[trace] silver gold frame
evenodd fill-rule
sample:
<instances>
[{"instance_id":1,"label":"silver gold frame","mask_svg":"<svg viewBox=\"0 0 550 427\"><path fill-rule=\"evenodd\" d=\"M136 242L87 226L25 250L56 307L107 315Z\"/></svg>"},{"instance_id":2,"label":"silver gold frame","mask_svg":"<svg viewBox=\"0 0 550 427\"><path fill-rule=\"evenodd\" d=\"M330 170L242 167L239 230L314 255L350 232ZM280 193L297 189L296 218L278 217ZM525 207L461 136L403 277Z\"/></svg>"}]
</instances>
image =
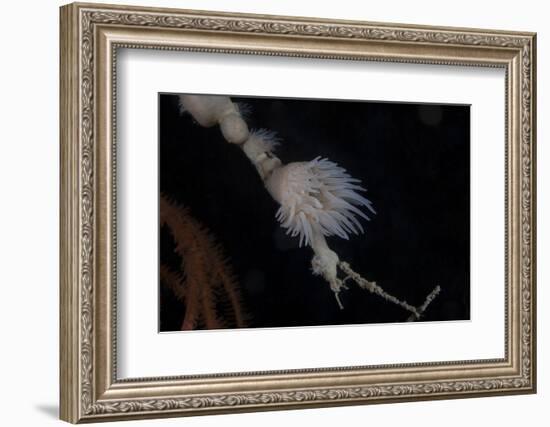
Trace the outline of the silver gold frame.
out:
<instances>
[{"instance_id":1,"label":"silver gold frame","mask_svg":"<svg viewBox=\"0 0 550 427\"><path fill-rule=\"evenodd\" d=\"M289 17L237 14L91 4L73 4L61 7L61 33L60 134L61 138L60 339L60 417L71 423L266 410L482 396L536 392L535 288L536 270L535 260L536 214L535 185L535 33L431 27ZM506 155L505 259L505 357L501 359L431 363L262 372L167 378L117 380L116 357L116 194L115 179L116 79L115 66L118 47L339 59L495 67L505 68L506 138L503 144Z\"/></svg>"}]
</instances>

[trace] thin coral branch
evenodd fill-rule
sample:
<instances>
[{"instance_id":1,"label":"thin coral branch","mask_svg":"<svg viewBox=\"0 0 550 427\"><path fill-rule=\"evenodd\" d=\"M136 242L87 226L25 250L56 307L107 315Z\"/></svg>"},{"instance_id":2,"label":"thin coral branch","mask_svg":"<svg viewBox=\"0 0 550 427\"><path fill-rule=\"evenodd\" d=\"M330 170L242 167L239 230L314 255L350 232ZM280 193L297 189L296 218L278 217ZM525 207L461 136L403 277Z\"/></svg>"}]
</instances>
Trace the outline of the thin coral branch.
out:
<instances>
[{"instance_id":1,"label":"thin coral branch","mask_svg":"<svg viewBox=\"0 0 550 427\"><path fill-rule=\"evenodd\" d=\"M188 209L179 206L161 195L160 202L160 224L167 227L172 236L175 243L174 251L180 258L180 273L175 273L166 266L161 266L161 276L162 282L171 289L178 299L184 300L185 306L185 312L181 327L182 330L196 329L202 324L209 329L221 328L229 326L246 327L247 323L247 316L243 309L239 289L228 261L223 254L223 248L215 240L207 229L191 216Z\"/></svg>"},{"instance_id":2,"label":"thin coral branch","mask_svg":"<svg viewBox=\"0 0 550 427\"><path fill-rule=\"evenodd\" d=\"M212 287L216 285L212 280L212 272L208 270L203 271L207 279L198 284L200 291L200 303L206 324L206 329L216 329L225 327L223 320L219 319L216 310L216 298Z\"/></svg>"},{"instance_id":3,"label":"thin coral branch","mask_svg":"<svg viewBox=\"0 0 550 427\"><path fill-rule=\"evenodd\" d=\"M184 301L186 298L186 289L184 285L184 280L181 274L176 273L165 264L161 264L160 269L160 278L172 292L178 300Z\"/></svg>"},{"instance_id":4,"label":"thin coral branch","mask_svg":"<svg viewBox=\"0 0 550 427\"><path fill-rule=\"evenodd\" d=\"M189 290L187 294L184 317L181 324L181 330L192 330L198 327L199 322L204 321L204 316L202 313L200 305L198 302L200 299L200 285L193 275L186 280L185 285Z\"/></svg>"},{"instance_id":5,"label":"thin coral branch","mask_svg":"<svg viewBox=\"0 0 550 427\"><path fill-rule=\"evenodd\" d=\"M420 318L434 299L438 296L441 290L440 286L438 284L426 298L423 304L419 307L417 309L419 316L414 315L414 314L410 316L406 321L411 322Z\"/></svg>"},{"instance_id":6,"label":"thin coral branch","mask_svg":"<svg viewBox=\"0 0 550 427\"><path fill-rule=\"evenodd\" d=\"M216 267L217 274L219 275L219 282L223 287L228 297L232 307L232 312L235 317L235 322L237 327L245 327L247 323L246 320L246 316L243 310L241 309L242 305L242 300L241 295L236 285L236 282L232 276L230 276L226 269L222 269L218 264Z\"/></svg>"},{"instance_id":7,"label":"thin coral branch","mask_svg":"<svg viewBox=\"0 0 550 427\"><path fill-rule=\"evenodd\" d=\"M405 301L401 300L386 292L374 282L366 280L353 270L351 268L349 264L341 261L337 266L348 276L343 280L352 279L359 287L379 296L390 302L400 306L411 313L418 318L420 315L416 307L409 304Z\"/></svg>"}]
</instances>

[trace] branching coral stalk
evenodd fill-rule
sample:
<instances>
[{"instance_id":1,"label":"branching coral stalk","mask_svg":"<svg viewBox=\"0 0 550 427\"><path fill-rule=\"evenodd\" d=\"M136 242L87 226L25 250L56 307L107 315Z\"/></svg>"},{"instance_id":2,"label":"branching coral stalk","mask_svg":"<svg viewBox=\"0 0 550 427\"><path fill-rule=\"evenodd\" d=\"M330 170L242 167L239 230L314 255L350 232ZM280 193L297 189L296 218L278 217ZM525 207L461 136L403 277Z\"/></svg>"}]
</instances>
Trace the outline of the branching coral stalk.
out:
<instances>
[{"instance_id":1,"label":"branching coral stalk","mask_svg":"<svg viewBox=\"0 0 550 427\"><path fill-rule=\"evenodd\" d=\"M190 113L200 125L208 127L219 123L224 138L229 142L239 145L257 170L271 196L281 205L275 216L291 236L299 238L299 246L309 245L314 253L312 260L312 270L315 275L320 275L328 282L340 308L344 308L339 296L342 289L346 289L345 281L353 280L358 286L391 302L400 306L411 313L414 319L419 319L433 299L438 295L440 288L436 287L428 297L423 305L417 308L389 294L374 282L370 282L351 269L348 263L340 261L338 255L329 248L325 237L334 235L347 240L351 234L360 234L364 231L357 217L369 220L369 218L360 208L366 208L371 214L375 213L370 201L359 193L366 190L360 186L360 181L351 177L343 168L328 160L319 157L309 162L295 162L283 165L273 152L279 142L274 132L265 130L250 131L237 106L227 96L193 95L181 95L179 99L182 110ZM338 277L339 268L345 275L344 280Z\"/></svg>"},{"instance_id":2,"label":"branching coral stalk","mask_svg":"<svg viewBox=\"0 0 550 427\"><path fill-rule=\"evenodd\" d=\"M434 299L438 296L441 291L441 289L439 285L438 284L426 298L423 304L417 308L418 314L413 314L406 320L409 322L416 320L418 320L423 314Z\"/></svg>"},{"instance_id":3,"label":"branching coral stalk","mask_svg":"<svg viewBox=\"0 0 550 427\"><path fill-rule=\"evenodd\" d=\"M400 306L411 313L419 319L420 315L416 308L405 301L400 300L384 291L381 287L376 284L376 282L366 280L357 273L351 269L348 263L344 262L338 262L338 267L346 274L346 278L343 280L344 284L346 280L350 279L356 282L358 286L385 299L390 302Z\"/></svg>"}]
</instances>

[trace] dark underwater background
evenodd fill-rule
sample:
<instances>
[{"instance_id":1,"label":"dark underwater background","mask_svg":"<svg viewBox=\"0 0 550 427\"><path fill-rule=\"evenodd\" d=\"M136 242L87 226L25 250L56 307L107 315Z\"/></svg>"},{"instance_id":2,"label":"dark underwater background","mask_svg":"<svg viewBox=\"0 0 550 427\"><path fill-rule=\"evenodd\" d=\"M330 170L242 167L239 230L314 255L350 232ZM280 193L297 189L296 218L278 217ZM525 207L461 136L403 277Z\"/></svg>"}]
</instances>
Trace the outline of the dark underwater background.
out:
<instances>
[{"instance_id":1,"label":"dark underwater background","mask_svg":"<svg viewBox=\"0 0 550 427\"><path fill-rule=\"evenodd\" d=\"M443 290L426 312L423 321L465 320L470 318L470 106L379 102L257 98L232 96L232 101L245 103L249 108L246 120L251 129L264 128L275 131L282 141L276 153L284 163L310 160L318 156L326 157L343 167L367 189L365 196L372 201L377 213L369 222L361 220L366 233L346 240L335 237L328 238L329 246L365 278L375 281L389 293L418 307L437 284ZM278 206L265 189L259 175L239 147L225 142L218 127L202 128L189 114L180 115L177 95L159 93L159 192L177 204L188 208L188 213L208 230L226 256L241 297L242 309L247 312L247 327L273 327L402 322L410 315L403 309L351 284L350 289L339 294L345 309L340 310L327 282L311 273L311 248L298 248L298 239L288 237L274 218ZM179 330L187 307L160 279L159 315L161 331ZM181 269L181 261L174 253L175 242L166 227L160 227L160 261L174 270Z\"/></svg>"}]
</instances>

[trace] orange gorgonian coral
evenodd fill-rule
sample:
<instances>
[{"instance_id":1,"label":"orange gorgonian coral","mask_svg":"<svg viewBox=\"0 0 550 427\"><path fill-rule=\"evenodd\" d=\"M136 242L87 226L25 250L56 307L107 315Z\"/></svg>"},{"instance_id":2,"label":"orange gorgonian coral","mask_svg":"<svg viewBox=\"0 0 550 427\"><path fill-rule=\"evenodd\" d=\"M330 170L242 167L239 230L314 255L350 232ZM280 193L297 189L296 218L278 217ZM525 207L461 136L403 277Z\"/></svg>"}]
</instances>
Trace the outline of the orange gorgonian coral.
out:
<instances>
[{"instance_id":1,"label":"orange gorgonian coral","mask_svg":"<svg viewBox=\"0 0 550 427\"><path fill-rule=\"evenodd\" d=\"M160 267L161 283L169 288L174 294L185 306L185 311L181 325L181 330L189 330L202 328L213 329L232 327L247 327L247 316L244 312L239 289L231 268L220 244L215 241L208 229L190 215L189 209L179 206L171 201L165 195L160 196L160 225L167 227L175 243L174 251L179 257L181 262L179 271L175 271L165 264Z\"/></svg>"}]
</instances>

